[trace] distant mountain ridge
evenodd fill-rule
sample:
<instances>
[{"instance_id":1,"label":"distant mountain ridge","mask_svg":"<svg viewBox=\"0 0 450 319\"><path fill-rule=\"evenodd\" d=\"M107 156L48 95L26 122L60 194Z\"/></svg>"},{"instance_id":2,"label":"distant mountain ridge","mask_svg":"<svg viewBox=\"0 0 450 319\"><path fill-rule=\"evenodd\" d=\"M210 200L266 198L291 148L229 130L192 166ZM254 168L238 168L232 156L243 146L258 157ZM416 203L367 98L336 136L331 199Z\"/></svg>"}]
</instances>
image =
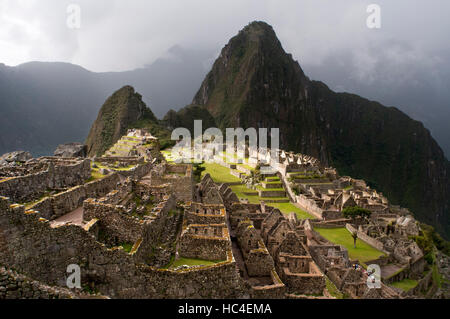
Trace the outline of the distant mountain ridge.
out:
<instances>
[{"instance_id":1,"label":"distant mountain ridge","mask_svg":"<svg viewBox=\"0 0 450 319\"><path fill-rule=\"evenodd\" d=\"M143 95L143 100L160 119L171 108L177 109L189 103L207 71L204 64L212 55L210 51L194 50L186 50L177 46L168 51L168 57L158 59L149 66L131 71L121 72L95 73L74 64L54 62L30 62L11 68L0 63L0 154L20 149L30 151L35 156L52 154L57 145L69 142L83 142L87 136L90 128L95 119L99 109L109 95L125 85L131 85Z\"/></svg>"}]
</instances>

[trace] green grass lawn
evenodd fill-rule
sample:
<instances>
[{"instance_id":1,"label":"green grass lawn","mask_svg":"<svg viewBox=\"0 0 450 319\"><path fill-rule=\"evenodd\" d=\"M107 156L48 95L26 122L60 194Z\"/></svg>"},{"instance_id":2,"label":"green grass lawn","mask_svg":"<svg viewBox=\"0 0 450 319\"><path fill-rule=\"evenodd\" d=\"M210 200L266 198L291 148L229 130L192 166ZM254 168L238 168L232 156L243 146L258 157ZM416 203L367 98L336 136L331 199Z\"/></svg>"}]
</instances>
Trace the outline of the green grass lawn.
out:
<instances>
[{"instance_id":1,"label":"green grass lawn","mask_svg":"<svg viewBox=\"0 0 450 319\"><path fill-rule=\"evenodd\" d=\"M296 214L298 219L314 219L315 217L313 216L291 203L267 203L268 206L272 206L279 209L282 213L287 214L293 212Z\"/></svg>"},{"instance_id":2,"label":"green grass lawn","mask_svg":"<svg viewBox=\"0 0 450 319\"><path fill-rule=\"evenodd\" d=\"M202 179L205 174L209 173L214 181L217 183L226 183L241 182L241 180L230 173L230 169L219 164L213 163L205 163L201 165L206 168L205 169L202 173Z\"/></svg>"},{"instance_id":3,"label":"green grass lawn","mask_svg":"<svg viewBox=\"0 0 450 319\"><path fill-rule=\"evenodd\" d=\"M331 242L340 245L344 246L348 251L350 259L356 259L360 261L358 262L364 263L367 261L376 259L381 256L386 254L376 249L359 239L358 239L356 244L356 248L354 248L353 243L353 239L350 232L345 228L334 228L330 229L320 228L314 228L318 233Z\"/></svg>"},{"instance_id":4,"label":"green grass lawn","mask_svg":"<svg viewBox=\"0 0 450 319\"><path fill-rule=\"evenodd\" d=\"M403 280L390 284L391 286L402 289L404 291L408 291L413 288L417 286L418 282L417 280L407 279L403 279Z\"/></svg>"},{"instance_id":5,"label":"green grass lawn","mask_svg":"<svg viewBox=\"0 0 450 319\"><path fill-rule=\"evenodd\" d=\"M212 265L217 263L221 261L213 261L197 259L185 258L182 257L172 262L169 268L175 268L184 265L190 266L203 265L207 266L208 265Z\"/></svg>"}]
</instances>

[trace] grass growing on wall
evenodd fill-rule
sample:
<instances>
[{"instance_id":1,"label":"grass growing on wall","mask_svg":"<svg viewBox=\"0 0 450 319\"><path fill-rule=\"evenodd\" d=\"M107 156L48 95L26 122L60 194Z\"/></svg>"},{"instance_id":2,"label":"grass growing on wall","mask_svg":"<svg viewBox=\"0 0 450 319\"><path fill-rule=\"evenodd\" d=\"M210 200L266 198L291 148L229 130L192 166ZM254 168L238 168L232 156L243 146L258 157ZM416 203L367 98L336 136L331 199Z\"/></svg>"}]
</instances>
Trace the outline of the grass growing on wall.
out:
<instances>
[{"instance_id":1,"label":"grass growing on wall","mask_svg":"<svg viewBox=\"0 0 450 319\"><path fill-rule=\"evenodd\" d=\"M379 258L381 256L385 255L384 253L376 249L364 242L360 239L357 239L356 248L354 248L353 239L351 233L345 228L333 228L329 229L321 228L314 228L318 233L331 242L340 245L344 246L348 251L350 259L356 259L362 263Z\"/></svg>"},{"instance_id":2,"label":"grass growing on wall","mask_svg":"<svg viewBox=\"0 0 450 319\"><path fill-rule=\"evenodd\" d=\"M130 253L132 249L133 245L134 244L128 243L124 243L120 245L124 250L125 252Z\"/></svg>"},{"instance_id":3,"label":"grass growing on wall","mask_svg":"<svg viewBox=\"0 0 450 319\"><path fill-rule=\"evenodd\" d=\"M334 284L329 278L325 276L326 283L326 287L331 296L335 297L337 299L343 299L344 297L344 296L337 288Z\"/></svg>"},{"instance_id":4,"label":"grass growing on wall","mask_svg":"<svg viewBox=\"0 0 450 319\"><path fill-rule=\"evenodd\" d=\"M87 181L86 179L86 183L89 182L100 179L104 178L107 175L102 175L99 171L99 169L96 169L92 168L91 172L91 176Z\"/></svg>"},{"instance_id":5,"label":"grass growing on wall","mask_svg":"<svg viewBox=\"0 0 450 319\"><path fill-rule=\"evenodd\" d=\"M392 286L403 290L404 291L408 291L413 288L417 286L418 282L417 280L409 279L403 279L403 280L396 282L394 282L390 285Z\"/></svg>"}]
</instances>

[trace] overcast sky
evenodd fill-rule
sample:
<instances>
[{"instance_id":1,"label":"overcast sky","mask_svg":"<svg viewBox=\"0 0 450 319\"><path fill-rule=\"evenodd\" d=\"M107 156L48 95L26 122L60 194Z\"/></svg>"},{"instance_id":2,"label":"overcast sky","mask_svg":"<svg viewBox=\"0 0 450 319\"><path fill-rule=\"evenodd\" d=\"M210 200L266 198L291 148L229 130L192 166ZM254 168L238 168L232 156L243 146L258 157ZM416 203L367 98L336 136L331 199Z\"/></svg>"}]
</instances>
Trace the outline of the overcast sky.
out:
<instances>
[{"instance_id":1,"label":"overcast sky","mask_svg":"<svg viewBox=\"0 0 450 319\"><path fill-rule=\"evenodd\" d=\"M366 77L376 63L376 56L386 49L393 58L403 60L404 54L409 61L417 60L429 64L438 64L450 47L448 39L450 24L448 17L450 1L415 1L411 0L381 1L348 0L344 1L326 0L294 0L252 1L176 0L78 0L0 0L0 61L8 65L15 65L32 60L47 61L65 61L78 64L94 71L118 71L131 69L151 63L174 45L220 49L240 29L252 20L264 20L273 26L286 50L292 53L302 65L319 64L331 54L344 50L358 51L357 67L360 72L357 76ZM366 9L370 3L380 4L382 22L381 29L368 29L366 25L367 14ZM67 28L67 7L72 3L81 5L81 22L80 29Z\"/></svg>"},{"instance_id":2,"label":"overcast sky","mask_svg":"<svg viewBox=\"0 0 450 319\"><path fill-rule=\"evenodd\" d=\"M370 1L360 0L229 0L225 1L203 0L34 0L0 0L0 62L11 66L30 61L63 61L80 65L92 71L122 71L144 66L167 54L167 50L176 44L186 48L203 48L218 53L231 37L252 20L264 20L273 26L285 50L293 54L310 78L322 80L335 90L354 92L390 105L396 105L407 111L410 116L421 120L437 134L432 122L444 122L450 119L449 103L450 99L450 17L450 1L446 0L374 0ZM381 7L381 29L370 29L366 26L367 6L373 2ZM78 4L81 9L80 29L70 29L67 25L69 4ZM448 115L444 121L441 114ZM443 113L431 111L441 109Z\"/></svg>"}]
</instances>

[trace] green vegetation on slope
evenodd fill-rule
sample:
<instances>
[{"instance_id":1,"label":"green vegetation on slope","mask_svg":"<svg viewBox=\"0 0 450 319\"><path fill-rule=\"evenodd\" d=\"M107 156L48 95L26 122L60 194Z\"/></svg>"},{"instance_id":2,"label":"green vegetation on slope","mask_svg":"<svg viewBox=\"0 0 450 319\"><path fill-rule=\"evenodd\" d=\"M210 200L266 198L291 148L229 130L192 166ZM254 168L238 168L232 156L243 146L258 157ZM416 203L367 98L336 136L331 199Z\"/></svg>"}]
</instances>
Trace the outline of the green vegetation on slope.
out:
<instances>
[{"instance_id":1,"label":"green vegetation on slope","mask_svg":"<svg viewBox=\"0 0 450 319\"><path fill-rule=\"evenodd\" d=\"M337 288L334 284L329 278L325 276L326 283L326 287L331 296L335 297L337 299L343 299L344 297L344 296Z\"/></svg>"},{"instance_id":2,"label":"green vegetation on slope","mask_svg":"<svg viewBox=\"0 0 450 319\"><path fill-rule=\"evenodd\" d=\"M403 279L403 280L396 282L391 283L390 285L397 288L401 289L404 291L408 291L413 288L417 286L418 282L417 280L409 279Z\"/></svg>"},{"instance_id":3,"label":"green vegetation on slope","mask_svg":"<svg viewBox=\"0 0 450 319\"><path fill-rule=\"evenodd\" d=\"M145 104L142 100L142 96L138 93L130 86L125 86L112 94L105 102L101 108L95 121L92 126L86 141L89 156L100 156L123 136L131 128L144 128L150 131L154 136L158 137L163 148L170 144L170 133L157 119L149 108Z\"/></svg>"}]
</instances>

